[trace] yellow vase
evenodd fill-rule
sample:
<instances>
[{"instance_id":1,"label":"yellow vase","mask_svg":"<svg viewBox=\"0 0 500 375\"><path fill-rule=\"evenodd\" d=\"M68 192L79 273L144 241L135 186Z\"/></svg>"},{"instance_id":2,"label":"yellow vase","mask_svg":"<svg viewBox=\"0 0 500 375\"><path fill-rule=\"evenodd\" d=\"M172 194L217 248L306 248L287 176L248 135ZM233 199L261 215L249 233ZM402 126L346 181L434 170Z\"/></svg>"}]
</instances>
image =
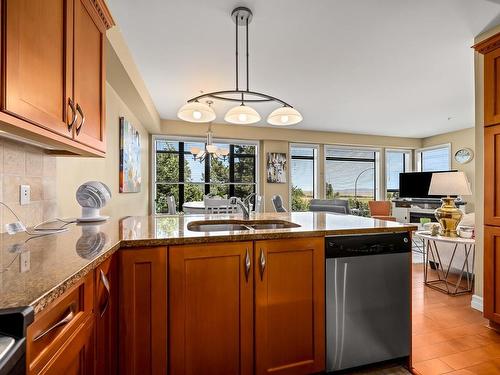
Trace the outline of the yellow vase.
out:
<instances>
[{"instance_id":1,"label":"yellow vase","mask_svg":"<svg viewBox=\"0 0 500 375\"><path fill-rule=\"evenodd\" d=\"M441 228L440 235L448 237L458 237L457 227L461 220L463 215L462 211L456 207L455 202L455 198L446 197L441 199L443 205L435 210L435 216L439 223Z\"/></svg>"}]
</instances>

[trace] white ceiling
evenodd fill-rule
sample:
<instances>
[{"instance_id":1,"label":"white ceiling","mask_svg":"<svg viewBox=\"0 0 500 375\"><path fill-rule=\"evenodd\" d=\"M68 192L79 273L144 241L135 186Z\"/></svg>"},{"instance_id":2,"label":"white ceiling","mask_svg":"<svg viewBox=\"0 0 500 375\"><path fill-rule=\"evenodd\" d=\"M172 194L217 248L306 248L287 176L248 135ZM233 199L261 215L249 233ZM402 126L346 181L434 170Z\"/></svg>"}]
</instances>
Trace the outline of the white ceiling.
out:
<instances>
[{"instance_id":1,"label":"white ceiling","mask_svg":"<svg viewBox=\"0 0 500 375\"><path fill-rule=\"evenodd\" d=\"M234 24L229 15L234 7L243 5L251 8L254 14L250 27L250 88L278 97L296 107L304 116L303 122L290 128L413 137L422 137L474 126L473 52L470 47L475 36L500 22L500 0L249 0L245 2L231 0L108 0L111 11L122 31L161 117L165 119L175 119L178 108L202 90L206 92L234 88ZM223 122L223 114L232 105L222 102L215 102L217 122ZM253 107L265 118L276 105L257 104ZM257 126L269 126L263 121Z\"/></svg>"}]
</instances>

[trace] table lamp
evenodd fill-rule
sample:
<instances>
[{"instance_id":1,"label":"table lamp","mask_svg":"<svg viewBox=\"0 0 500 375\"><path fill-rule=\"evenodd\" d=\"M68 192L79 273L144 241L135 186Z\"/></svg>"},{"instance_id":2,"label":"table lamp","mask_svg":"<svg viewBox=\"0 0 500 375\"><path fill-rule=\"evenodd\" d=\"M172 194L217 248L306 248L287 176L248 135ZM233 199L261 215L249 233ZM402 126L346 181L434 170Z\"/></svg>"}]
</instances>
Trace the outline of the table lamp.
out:
<instances>
[{"instance_id":1,"label":"table lamp","mask_svg":"<svg viewBox=\"0 0 500 375\"><path fill-rule=\"evenodd\" d=\"M442 198L441 199L443 205L435 210L435 216L441 226L440 235L450 237L458 237L457 231L457 227L461 220L463 215L462 211L457 208L455 204L455 199L449 196L471 195L472 193L466 176L464 172L444 172L442 173L433 173L429 189L429 195L447 196Z\"/></svg>"}]
</instances>

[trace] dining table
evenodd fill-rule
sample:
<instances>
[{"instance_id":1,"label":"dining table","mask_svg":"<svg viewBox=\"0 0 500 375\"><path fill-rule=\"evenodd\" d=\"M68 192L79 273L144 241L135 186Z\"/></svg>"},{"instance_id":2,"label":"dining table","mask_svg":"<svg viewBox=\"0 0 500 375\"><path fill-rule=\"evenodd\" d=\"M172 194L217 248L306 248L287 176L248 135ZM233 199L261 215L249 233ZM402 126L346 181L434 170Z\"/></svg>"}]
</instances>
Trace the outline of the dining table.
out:
<instances>
[{"instance_id":1,"label":"dining table","mask_svg":"<svg viewBox=\"0 0 500 375\"><path fill-rule=\"evenodd\" d=\"M183 212L186 214L201 214L205 213L205 206L204 201L191 201L189 202L185 202L182 207L183 207Z\"/></svg>"}]
</instances>

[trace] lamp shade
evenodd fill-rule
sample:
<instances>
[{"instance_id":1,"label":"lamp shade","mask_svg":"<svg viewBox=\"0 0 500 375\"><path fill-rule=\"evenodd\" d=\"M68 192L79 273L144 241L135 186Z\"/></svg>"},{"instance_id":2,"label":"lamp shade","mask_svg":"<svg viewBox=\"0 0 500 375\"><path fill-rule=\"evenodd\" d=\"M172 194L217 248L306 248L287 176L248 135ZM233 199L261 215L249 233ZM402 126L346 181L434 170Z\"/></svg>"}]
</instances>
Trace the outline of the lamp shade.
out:
<instances>
[{"instance_id":1,"label":"lamp shade","mask_svg":"<svg viewBox=\"0 0 500 375\"><path fill-rule=\"evenodd\" d=\"M293 108L288 106L284 106L275 110L268 116L267 121L269 124L283 126L296 124L302 121L303 117L297 110Z\"/></svg>"},{"instance_id":2,"label":"lamp shade","mask_svg":"<svg viewBox=\"0 0 500 375\"><path fill-rule=\"evenodd\" d=\"M239 105L230 109L226 114L224 118L227 122L235 124L252 124L257 122L261 120L259 113L252 108L248 106L243 105Z\"/></svg>"},{"instance_id":3,"label":"lamp shade","mask_svg":"<svg viewBox=\"0 0 500 375\"><path fill-rule=\"evenodd\" d=\"M182 120L190 122L199 123L204 123L212 121L217 117L214 111L208 104L195 101L184 104L178 111L177 116Z\"/></svg>"},{"instance_id":4,"label":"lamp shade","mask_svg":"<svg viewBox=\"0 0 500 375\"><path fill-rule=\"evenodd\" d=\"M473 195L470 187L469 182L464 172L443 172L441 173L433 173L429 189L429 195L446 196Z\"/></svg>"}]
</instances>

